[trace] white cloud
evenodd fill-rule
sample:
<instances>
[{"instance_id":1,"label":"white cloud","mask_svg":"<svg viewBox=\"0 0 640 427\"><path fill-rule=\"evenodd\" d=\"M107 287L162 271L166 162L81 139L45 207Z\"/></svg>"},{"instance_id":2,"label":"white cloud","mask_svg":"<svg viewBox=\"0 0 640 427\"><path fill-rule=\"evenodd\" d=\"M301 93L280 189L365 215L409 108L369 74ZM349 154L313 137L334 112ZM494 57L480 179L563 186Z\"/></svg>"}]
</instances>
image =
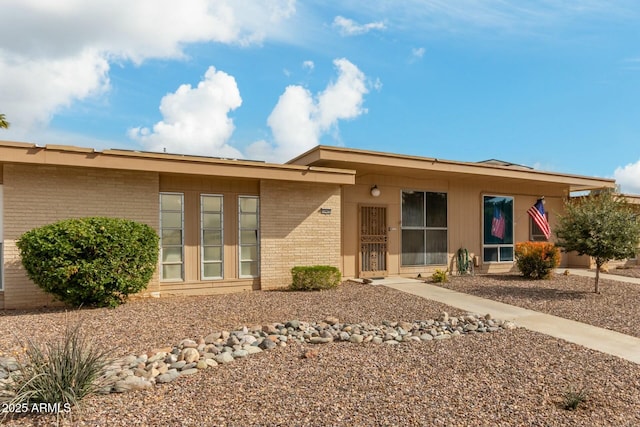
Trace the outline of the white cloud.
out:
<instances>
[{"instance_id":1,"label":"white cloud","mask_svg":"<svg viewBox=\"0 0 640 427\"><path fill-rule=\"evenodd\" d=\"M139 63L150 58L183 58L183 45L195 42L214 42L243 45L260 42L268 37L282 37L281 22L295 13L295 0L193 0L182 2L170 0L93 0L89 2L81 0L3 0L0 30L0 90L2 94L2 112L10 118L15 132L28 132L31 128L46 125L56 111L76 101L104 92L109 86L109 65L114 62L129 61Z\"/></svg>"},{"instance_id":2,"label":"white cloud","mask_svg":"<svg viewBox=\"0 0 640 427\"><path fill-rule=\"evenodd\" d=\"M0 57L0 91L2 95L2 110L11 120L13 130L19 131L48 123L52 115L61 108L68 106L75 100L102 93L109 88L109 63L95 51L86 50L71 58L50 59L32 58L11 54Z\"/></svg>"},{"instance_id":3,"label":"white cloud","mask_svg":"<svg viewBox=\"0 0 640 427\"><path fill-rule=\"evenodd\" d=\"M360 24L350 19L340 16L336 16L333 22L333 26L338 29L341 35L346 36L350 36L359 35L367 33L372 30L382 30L386 29L386 25L382 22L373 22L365 24Z\"/></svg>"},{"instance_id":4,"label":"white cloud","mask_svg":"<svg viewBox=\"0 0 640 427\"><path fill-rule=\"evenodd\" d=\"M621 190L623 193L640 194L640 158L637 162L628 164L622 167L618 167L614 172L614 177L617 183L621 186Z\"/></svg>"},{"instance_id":5,"label":"white cloud","mask_svg":"<svg viewBox=\"0 0 640 427\"><path fill-rule=\"evenodd\" d=\"M369 93L365 83L366 79L364 73L358 69L359 68L345 58L333 60L338 72L338 79L334 82L330 83L327 87L318 97L318 122L322 129L327 129L336 123L340 119L351 119L367 112L362 106L364 94Z\"/></svg>"},{"instance_id":6,"label":"white cloud","mask_svg":"<svg viewBox=\"0 0 640 427\"><path fill-rule=\"evenodd\" d=\"M236 158L243 158L242 154L227 143L235 128L232 119L228 117L228 113L239 107L242 101L235 79L231 76L210 66L202 80L195 89L189 84L182 84L175 93L168 94L162 98L160 110L164 119L155 124L152 130L140 127L129 130L129 136L143 144L148 150L190 154Z\"/></svg>"},{"instance_id":7,"label":"white cloud","mask_svg":"<svg viewBox=\"0 0 640 427\"><path fill-rule=\"evenodd\" d=\"M425 49L424 47L419 47L421 48L412 48L411 54L413 60L417 60L423 58L424 55L426 50Z\"/></svg>"},{"instance_id":8,"label":"white cloud","mask_svg":"<svg viewBox=\"0 0 640 427\"><path fill-rule=\"evenodd\" d=\"M337 80L329 83L325 89L314 97L308 89L298 85L288 86L285 91L280 97L267 122L273 133L274 144L270 144L265 141L259 141L249 146L246 150L248 157L262 159L277 162L284 162L317 145L322 135L337 129L338 122L342 120L353 119L365 113L367 109L363 108L364 96L368 91L365 74L345 58L333 60L338 73Z\"/></svg>"},{"instance_id":9,"label":"white cloud","mask_svg":"<svg viewBox=\"0 0 640 427\"><path fill-rule=\"evenodd\" d=\"M314 69L315 67L315 66L314 62L310 60L307 60L303 62L302 67L304 69L306 69L310 71Z\"/></svg>"},{"instance_id":10,"label":"white cloud","mask_svg":"<svg viewBox=\"0 0 640 427\"><path fill-rule=\"evenodd\" d=\"M516 1L494 0L406 0L399 2L365 2L353 0L342 0L341 9L344 14L353 14L369 20L383 15L386 22L393 23L394 29L415 33L428 34L436 34L441 37L443 33L459 34L476 34L480 31L494 36L497 32L512 35L537 36L548 37L551 31L564 31L569 27L582 29L582 34L592 34L605 23L621 19L633 24L638 19L638 5L636 0L621 0L617 1L595 0L568 1L562 0L522 0Z\"/></svg>"},{"instance_id":11,"label":"white cloud","mask_svg":"<svg viewBox=\"0 0 640 427\"><path fill-rule=\"evenodd\" d=\"M383 84L380 78L376 78L374 82L370 85L378 92L379 92L382 90Z\"/></svg>"}]
</instances>

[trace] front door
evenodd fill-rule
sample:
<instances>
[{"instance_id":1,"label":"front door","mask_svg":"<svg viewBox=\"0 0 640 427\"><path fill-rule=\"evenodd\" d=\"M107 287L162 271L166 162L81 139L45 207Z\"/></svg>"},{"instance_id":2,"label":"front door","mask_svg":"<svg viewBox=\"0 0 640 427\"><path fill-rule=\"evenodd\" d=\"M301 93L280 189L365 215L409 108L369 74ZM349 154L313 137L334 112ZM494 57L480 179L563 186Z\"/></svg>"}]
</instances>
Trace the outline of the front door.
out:
<instances>
[{"instance_id":1,"label":"front door","mask_svg":"<svg viewBox=\"0 0 640 427\"><path fill-rule=\"evenodd\" d=\"M387 218L386 207L376 206L360 206L360 254L359 277L383 277L387 275Z\"/></svg>"}]
</instances>

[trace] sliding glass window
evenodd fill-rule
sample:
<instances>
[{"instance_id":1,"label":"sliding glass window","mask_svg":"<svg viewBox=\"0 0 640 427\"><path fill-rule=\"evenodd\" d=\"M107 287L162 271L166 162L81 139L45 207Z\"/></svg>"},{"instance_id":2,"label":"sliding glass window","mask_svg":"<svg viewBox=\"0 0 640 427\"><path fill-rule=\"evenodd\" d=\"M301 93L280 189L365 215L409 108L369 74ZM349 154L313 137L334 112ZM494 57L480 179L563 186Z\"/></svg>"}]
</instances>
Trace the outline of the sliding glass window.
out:
<instances>
[{"instance_id":1,"label":"sliding glass window","mask_svg":"<svg viewBox=\"0 0 640 427\"><path fill-rule=\"evenodd\" d=\"M160 193L160 230L161 238L160 242L161 250L160 256L161 260L161 280L166 281L180 281L184 280L184 197L182 193Z\"/></svg>"},{"instance_id":2,"label":"sliding glass window","mask_svg":"<svg viewBox=\"0 0 640 427\"><path fill-rule=\"evenodd\" d=\"M448 252L447 235L447 194L439 192L402 191L402 266L446 265Z\"/></svg>"},{"instance_id":3,"label":"sliding glass window","mask_svg":"<svg viewBox=\"0 0 640 427\"><path fill-rule=\"evenodd\" d=\"M202 280L222 279L224 274L223 271L223 196L202 194L200 198L201 218L201 274Z\"/></svg>"}]
</instances>

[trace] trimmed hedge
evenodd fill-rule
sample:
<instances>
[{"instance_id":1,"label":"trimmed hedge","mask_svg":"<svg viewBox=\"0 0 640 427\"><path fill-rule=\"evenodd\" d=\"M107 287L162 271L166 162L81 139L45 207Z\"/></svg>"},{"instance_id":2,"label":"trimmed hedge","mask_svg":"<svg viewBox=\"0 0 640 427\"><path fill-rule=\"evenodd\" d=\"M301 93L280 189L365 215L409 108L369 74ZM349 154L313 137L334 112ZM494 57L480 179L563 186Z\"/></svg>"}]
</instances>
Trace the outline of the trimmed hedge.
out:
<instances>
[{"instance_id":1,"label":"trimmed hedge","mask_svg":"<svg viewBox=\"0 0 640 427\"><path fill-rule=\"evenodd\" d=\"M516 244L515 250L516 264L523 276L534 279L545 279L551 276L554 268L558 267L560 263L560 249L553 244L545 242L522 242Z\"/></svg>"},{"instance_id":2,"label":"trimmed hedge","mask_svg":"<svg viewBox=\"0 0 640 427\"><path fill-rule=\"evenodd\" d=\"M22 258L22 262L30 279L45 291L52 294L60 300L74 306L107 306L114 307L124 302L129 295L144 290L153 275L158 261L159 239L155 231L147 225L124 219L97 217L64 220L28 231L21 236L17 243Z\"/></svg>"},{"instance_id":3,"label":"trimmed hedge","mask_svg":"<svg viewBox=\"0 0 640 427\"><path fill-rule=\"evenodd\" d=\"M292 283L290 287L291 290L308 291L331 289L335 288L341 283L341 274L338 268L331 266L319 265L317 266L299 266L292 268Z\"/></svg>"}]
</instances>

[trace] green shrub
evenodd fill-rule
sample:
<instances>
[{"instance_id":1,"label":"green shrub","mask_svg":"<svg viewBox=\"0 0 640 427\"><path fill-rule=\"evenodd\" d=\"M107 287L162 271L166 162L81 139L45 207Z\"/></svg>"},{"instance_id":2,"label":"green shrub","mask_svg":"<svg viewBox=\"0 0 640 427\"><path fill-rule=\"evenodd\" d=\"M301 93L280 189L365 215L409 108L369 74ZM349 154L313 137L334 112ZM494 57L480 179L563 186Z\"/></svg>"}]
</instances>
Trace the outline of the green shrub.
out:
<instances>
[{"instance_id":1,"label":"green shrub","mask_svg":"<svg viewBox=\"0 0 640 427\"><path fill-rule=\"evenodd\" d=\"M435 283L443 283L448 281L447 275L447 271L445 270L436 269L434 273L432 275L432 281Z\"/></svg>"},{"instance_id":2,"label":"green shrub","mask_svg":"<svg viewBox=\"0 0 640 427\"><path fill-rule=\"evenodd\" d=\"M560 250L554 244L545 242L522 242L516 244L515 252L516 264L523 276L534 279L545 279L550 277L554 268L558 267L560 260Z\"/></svg>"},{"instance_id":3,"label":"green shrub","mask_svg":"<svg viewBox=\"0 0 640 427\"><path fill-rule=\"evenodd\" d=\"M295 267L291 270L292 276L292 283L290 287L291 290L307 291L331 289L335 288L341 283L341 274L338 268L331 266L320 265L318 266L299 266Z\"/></svg>"},{"instance_id":4,"label":"green shrub","mask_svg":"<svg viewBox=\"0 0 640 427\"><path fill-rule=\"evenodd\" d=\"M17 243L22 258L22 262L30 279L46 292L71 305L108 306L114 307L124 302L128 295L145 289L156 268L158 257L158 237L155 231L147 225L123 219L95 217L64 220L29 231L21 236Z\"/></svg>"},{"instance_id":5,"label":"green shrub","mask_svg":"<svg viewBox=\"0 0 640 427\"><path fill-rule=\"evenodd\" d=\"M563 398L563 408L567 410L575 410L583 403L587 401L588 397L588 392L585 388L577 389L572 387L564 393Z\"/></svg>"},{"instance_id":6,"label":"green shrub","mask_svg":"<svg viewBox=\"0 0 640 427\"><path fill-rule=\"evenodd\" d=\"M80 331L80 326L72 327L67 327L61 339L57 341L50 341L41 345L28 340L26 344L26 361L19 364L20 369L16 374L11 374L14 381L10 386L13 397L8 404L19 407L29 407L33 404L47 403L60 405L58 409L66 412L88 395L96 392L107 384L104 378L105 367L111 362L107 355L109 350L100 348Z\"/></svg>"}]
</instances>

